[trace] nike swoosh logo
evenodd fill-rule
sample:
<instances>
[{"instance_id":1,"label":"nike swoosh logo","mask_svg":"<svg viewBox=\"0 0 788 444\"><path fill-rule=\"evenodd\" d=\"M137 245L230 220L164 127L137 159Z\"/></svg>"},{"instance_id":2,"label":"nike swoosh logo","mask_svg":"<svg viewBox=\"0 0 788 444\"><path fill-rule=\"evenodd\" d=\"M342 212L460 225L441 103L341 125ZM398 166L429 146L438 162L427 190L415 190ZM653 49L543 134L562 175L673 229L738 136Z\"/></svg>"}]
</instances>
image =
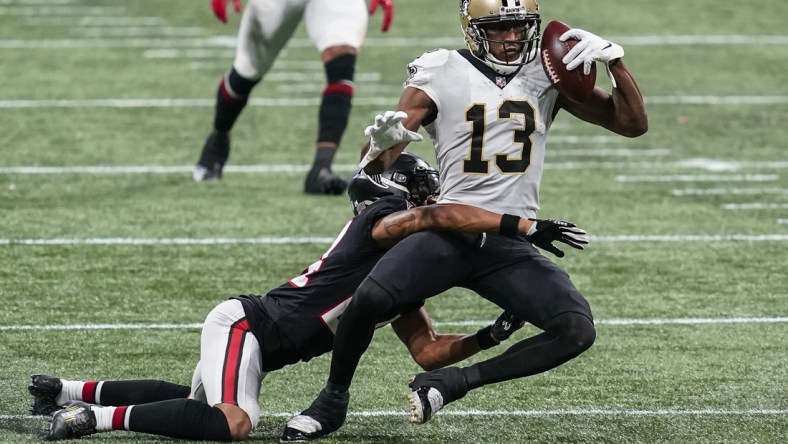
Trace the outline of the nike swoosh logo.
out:
<instances>
[{"instance_id":1,"label":"nike swoosh logo","mask_svg":"<svg viewBox=\"0 0 788 444\"><path fill-rule=\"evenodd\" d=\"M606 48L612 47L612 43L608 42L608 44L603 48L601 49L603 50L608 49Z\"/></svg>"}]
</instances>

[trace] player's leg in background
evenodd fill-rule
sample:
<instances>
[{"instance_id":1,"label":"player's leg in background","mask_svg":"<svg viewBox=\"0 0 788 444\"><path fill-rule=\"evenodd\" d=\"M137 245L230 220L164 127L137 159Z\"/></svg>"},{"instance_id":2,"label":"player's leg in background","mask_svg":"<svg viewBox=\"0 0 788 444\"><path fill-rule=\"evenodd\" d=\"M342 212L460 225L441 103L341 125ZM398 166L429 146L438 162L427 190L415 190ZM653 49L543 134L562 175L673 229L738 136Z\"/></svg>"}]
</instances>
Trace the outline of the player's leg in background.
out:
<instances>
[{"instance_id":1,"label":"player's leg in background","mask_svg":"<svg viewBox=\"0 0 788 444\"><path fill-rule=\"evenodd\" d=\"M221 78L217 92L213 128L206 140L200 157L193 170L193 179L197 182L222 178L222 171L230 152L230 132L247 103L252 90L270 69L279 53L291 37L302 17L306 0L250 0L244 10L238 33L236 55L231 70Z\"/></svg>"},{"instance_id":2,"label":"player's leg in background","mask_svg":"<svg viewBox=\"0 0 788 444\"><path fill-rule=\"evenodd\" d=\"M261 368L260 346L249 328L242 305L238 300L229 300L217 305L206 318L201 336L201 359L195 372L192 393L188 399L174 399L150 403L110 407L75 404L54 414L48 439L62 439L115 430L125 430L183 439L224 441L246 439L258 421L260 412L258 402L260 387L264 374Z\"/></svg>"},{"instance_id":3,"label":"player's leg in background","mask_svg":"<svg viewBox=\"0 0 788 444\"><path fill-rule=\"evenodd\" d=\"M347 126L354 89L353 79L356 61L361 45L365 37L368 18L365 3L360 0L346 0L344 1L310 1L306 8L304 15L305 22L310 38L320 52L326 75L327 84L323 91L318 114L318 130L315 157L311 168L305 179L304 192L311 194L342 194L347 186L347 181L332 172L333 159Z\"/></svg>"}]
</instances>

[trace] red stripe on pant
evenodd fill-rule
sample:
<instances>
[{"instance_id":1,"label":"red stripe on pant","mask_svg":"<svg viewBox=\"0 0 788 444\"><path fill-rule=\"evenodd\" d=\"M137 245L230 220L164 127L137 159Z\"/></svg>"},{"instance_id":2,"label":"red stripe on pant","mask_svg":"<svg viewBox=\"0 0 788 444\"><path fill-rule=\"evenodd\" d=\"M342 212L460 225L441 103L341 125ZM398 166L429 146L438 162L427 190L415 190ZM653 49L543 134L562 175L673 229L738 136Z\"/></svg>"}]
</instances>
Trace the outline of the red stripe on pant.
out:
<instances>
[{"instance_id":1,"label":"red stripe on pant","mask_svg":"<svg viewBox=\"0 0 788 444\"><path fill-rule=\"evenodd\" d=\"M125 415L127 410L127 406L120 406L115 408L112 417L112 430L124 430L125 419Z\"/></svg>"},{"instance_id":2,"label":"red stripe on pant","mask_svg":"<svg viewBox=\"0 0 788 444\"><path fill-rule=\"evenodd\" d=\"M245 318L236 322L231 328L225 356L222 377L222 403L237 404L238 396L237 397L239 375L242 353L245 341L246 334L249 330L249 326L248 322Z\"/></svg>"},{"instance_id":3,"label":"red stripe on pant","mask_svg":"<svg viewBox=\"0 0 788 444\"><path fill-rule=\"evenodd\" d=\"M82 391L82 401L92 404L96 404L96 393L98 382L96 381L89 381L84 383Z\"/></svg>"}]
</instances>

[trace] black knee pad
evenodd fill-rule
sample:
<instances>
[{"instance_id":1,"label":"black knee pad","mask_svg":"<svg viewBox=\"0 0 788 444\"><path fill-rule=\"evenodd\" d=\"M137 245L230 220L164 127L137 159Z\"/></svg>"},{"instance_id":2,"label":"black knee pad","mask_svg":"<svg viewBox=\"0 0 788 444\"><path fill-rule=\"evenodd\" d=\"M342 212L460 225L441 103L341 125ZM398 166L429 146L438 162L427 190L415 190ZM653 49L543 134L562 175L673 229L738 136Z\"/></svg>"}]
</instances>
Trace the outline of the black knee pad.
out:
<instances>
[{"instance_id":1,"label":"black knee pad","mask_svg":"<svg viewBox=\"0 0 788 444\"><path fill-rule=\"evenodd\" d=\"M395 305L394 301L389 293L373 280L369 278L365 278L354 293L350 303L358 313L363 313L367 319L373 319L377 322L382 322L391 318Z\"/></svg>"},{"instance_id":2,"label":"black knee pad","mask_svg":"<svg viewBox=\"0 0 788 444\"><path fill-rule=\"evenodd\" d=\"M595 341L596 335L594 324L590 318L583 314L572 312L565 312L548 321L545 325L545 330L559 337L561 341L565 343L567 347L573 348L579 354L591 347Z\"/></svg>"}]
</instances>

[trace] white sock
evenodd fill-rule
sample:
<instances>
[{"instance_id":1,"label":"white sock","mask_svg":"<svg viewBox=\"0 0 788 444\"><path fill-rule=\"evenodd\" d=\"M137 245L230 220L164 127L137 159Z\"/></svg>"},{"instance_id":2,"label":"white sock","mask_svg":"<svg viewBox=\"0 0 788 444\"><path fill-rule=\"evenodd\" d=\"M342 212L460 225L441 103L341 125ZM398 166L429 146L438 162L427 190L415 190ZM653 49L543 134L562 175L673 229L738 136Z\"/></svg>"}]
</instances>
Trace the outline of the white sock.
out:
<instances>
[{"instance_id":1,"label":"white sock","mask_svg":"<svg viewBox=\"0 0 788 444\"><path fill-rule=\"evenodd\" d=\"M76 400L79 401L83 400L82 395L83 388L85 383L82 381L72 381L61 379L62 387L61 392L57 396L55 400L57 405L61 406L66 404L70 401Z\"/></svg>"},{"instance_id":2,"label":"white sock","mask_svg":"<svg viewBox=\"0 0 788 444\"><path fill-rule=\"evenodd\" d=\"M120 406L114 407L93 405L92 410L94 413L97 421L96 428L97 432L103 432L115 430L129 430L128 423L130 415L133 405L127 406Z\"/></svg>"},{"instance_id":3,"label":"white sock","mask_svg":"<svg viewBox=\"0 0 788 444\"><path fill-rule=\"evenodd\" d=\"M112 426L112 422L113 416L117 407L111 407L95 406L95 405L91 407L95 415L97 423L96 428L98 432L110 431L113 430Z\"/></svg>"}]
</instances>

